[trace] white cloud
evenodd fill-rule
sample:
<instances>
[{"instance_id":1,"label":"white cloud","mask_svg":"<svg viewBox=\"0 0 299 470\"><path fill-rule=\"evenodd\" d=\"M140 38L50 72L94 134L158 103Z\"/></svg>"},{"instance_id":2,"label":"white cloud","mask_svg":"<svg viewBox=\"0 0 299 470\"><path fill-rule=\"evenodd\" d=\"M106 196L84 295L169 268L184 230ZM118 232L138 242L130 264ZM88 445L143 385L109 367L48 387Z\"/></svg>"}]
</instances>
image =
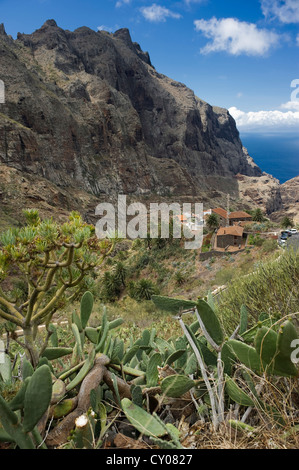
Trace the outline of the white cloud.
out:
<instances>
[{"instance_id":1,"label":"white cloud","mask_svg":"<svg viewBox=\"0 0 299 470\"><path fill-rule=\"evenodd\" d=\"M263 131L274 130L278 131L287 129L294 130L294 128L299 128L299 110L294 112L292 111L283 112L278 110L270 111L244 112L235 107L230 107L229 111L231 115L235 120L238 128L243 131L248 130L246 131L253 130L263 132Z\"/></svg>"},{"instance_id":2,"label":"white cloud","mask_svg":"<svg viewBox=\"0 0 299 470\"><path fill-rule=\"evenodd\" d=\"M299 35L298 33L296 40L298 47L299 45Z\"/></svg>"},{"instance_id":3,"label":"white cloud","mask_svg":"<svg viewBox=\"0 0 299 470\"><path fill-rule=\"evenodd\" d=\"M202 53L207 54L211 52L225 51L233 55L247 54L248 55L258 55L262 56L268 52L270 48L278 43L279 37L276 33L265 29L258 29L255 24L240 21L234 18L228 18L218 19L214 17L209 20L198 20L194 21L196 31L203 33L206 38L211 39L201 50Z\"/></svg>"},{"instance_id":4,"label":"white cloud","mask_svg":"<svg viewBox=\"0 0 299 470\"><path fill-rule=\"evenodd\" d=\"M113 30L113 29L104 25L101 25L97 27L98 32L99 31L103 31L112 32Z\"/></svg>"},{"instance_id":5,"label":"white cloud","mask_svg":"<svg viewBox=\"0 0 299 470\"><path fill-rule=\"evenodd\" d=\"M283 109L294 110L299 111L299 100L297 101L290 101L281 105L280 107Z\"/></svg>"},{"instance_id":6,"label":"white cloud","mask_svg":"<svg viewBox=\"0 0 299 470\"><path fill-rule=\"evenodd\" d=\"M130 4L131 0L118 0L116 4L117 9L118 8L124 5L126 5Z\"/></svg>"},{"instance_id":7,"label":"white cloud","mask_svg":"<svg viewBox=\"0 0 299 470\"><path fill-rule=\"evenodd\" d=\"M140 10L142 13L145 19L151 22L165 22L167 18L172 18L177 19L181 18L181 14L175 13L164 7L156 4L155 3L150 6L146 7L142 7Z\"/></svg>"},{"instance_id":8,"label":"white cloud","mask_svg":"<svg viewBox=\"0 0 299 470\"><path fill-rule=\"evenodd\" d=\"M299 23L299 4L298 0L261 0L261 4L263 13L266 17L271 18L277 18L283 23Z\"/></svg>"}]
</instances>

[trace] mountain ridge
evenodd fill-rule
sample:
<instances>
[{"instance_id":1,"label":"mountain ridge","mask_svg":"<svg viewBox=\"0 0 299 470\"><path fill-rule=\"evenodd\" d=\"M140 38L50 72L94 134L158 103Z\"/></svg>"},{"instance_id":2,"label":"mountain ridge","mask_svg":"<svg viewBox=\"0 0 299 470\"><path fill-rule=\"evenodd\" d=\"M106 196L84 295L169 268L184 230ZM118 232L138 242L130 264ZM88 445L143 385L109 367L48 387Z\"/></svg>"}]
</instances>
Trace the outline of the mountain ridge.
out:
<instances>
[{"instance_id":1,"label":"mountain ridge","mask_svg":"<svg viewBox=\"0 0 299 470\"><path fill-rule=\"evenodd\" d=\"M119 193L142 199L156 195L160 197L201 198L201 202L222 199L228 192L237 203L240 195L238 174L258 179L264 174L243 147L235 122L226 109L210 105L199 98L185 85L157 72L152 64L148 53L132 40L128 29L123 28L113 33L94 31L87 27L78 28L73 32L59 28L54 20L47 20L42 27L31 34L18 34L16 40L7 35L3 24L0 30L0 49L1 79L5 82L6 102L0 109L0 163L45 179L66 191L78 189L98 199L115 197ZM273 183L266 199L273 198L279 201L279 184Z\"/></svg>"}]
</instances>

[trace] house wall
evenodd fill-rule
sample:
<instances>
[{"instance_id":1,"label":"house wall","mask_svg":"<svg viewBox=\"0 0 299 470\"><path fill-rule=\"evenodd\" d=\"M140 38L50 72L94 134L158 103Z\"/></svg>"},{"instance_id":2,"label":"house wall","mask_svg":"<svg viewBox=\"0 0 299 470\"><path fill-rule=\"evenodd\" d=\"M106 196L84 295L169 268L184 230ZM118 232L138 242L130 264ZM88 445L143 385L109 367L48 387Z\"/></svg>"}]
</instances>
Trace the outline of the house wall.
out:
<instances>
[{"instance_id":1,"label":"house wall","mask_svg":"<svg viewBox=\"0 0 299 470\"><path fill-rule=\"evenodd\" d=\"M227 234L228 235L223 235L217 236L217 247L222 248L224 248L228 246L237 246L241 244L243 239L244 238L236 236Z\"/></svg>"},{"instance_id":2,"label":"house wall","mask_svg":"<svg viewBox=\"0 0 299 470\"><path fill-rule=\"evenodd\" d=\"M219 218L219 222L220 226L226 226L227 221L226 218L224 218L218 214L216 213L215 213L218 217Z\"/></svg>"}]
</instances>

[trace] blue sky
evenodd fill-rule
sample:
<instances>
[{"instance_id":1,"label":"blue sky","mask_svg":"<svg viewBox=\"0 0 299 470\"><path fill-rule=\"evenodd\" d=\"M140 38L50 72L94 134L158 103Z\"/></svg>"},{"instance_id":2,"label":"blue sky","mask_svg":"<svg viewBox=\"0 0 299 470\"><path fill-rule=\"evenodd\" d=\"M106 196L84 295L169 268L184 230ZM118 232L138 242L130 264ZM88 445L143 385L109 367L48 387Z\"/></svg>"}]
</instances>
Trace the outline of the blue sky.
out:
<instances>
[{"instance_id":1,"label":"blue sky","mask_svg":"<svg viewBox=\"0 0 299 470\"><path fill-rule=\"evenodd\" d=\"M299 0L202 0L84 0L0 0L0 22L4 23L7 33L16 38L17 32L30 33L37 29L48 19L55 19L58 25L65 29L73 30L83 25L95 30L104 29L112 32L123 27L129 28L133 40L139 43L143 49L149 52L152 63L159 72L185 84L194 90L195 94L211 104L228 108L236 120L240 131L269 132L298 132L299 125Z\"/></svg>"}]
</instances>

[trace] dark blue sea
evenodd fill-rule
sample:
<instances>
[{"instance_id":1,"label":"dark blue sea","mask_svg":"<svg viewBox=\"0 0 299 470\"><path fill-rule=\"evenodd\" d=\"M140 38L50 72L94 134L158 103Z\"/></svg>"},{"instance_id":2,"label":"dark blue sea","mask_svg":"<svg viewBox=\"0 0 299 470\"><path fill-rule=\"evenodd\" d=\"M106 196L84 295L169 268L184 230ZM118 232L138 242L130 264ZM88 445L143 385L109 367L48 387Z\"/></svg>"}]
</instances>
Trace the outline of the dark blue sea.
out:
<instances>
[{"instance_id":1,"label":"dark blue sea","mask_svg":"<svg viewBox=\"0 0 299 470\"><path fill-rule=\"evenodd\" d=\"M243 144L247 149L249 154L254 160L257 165L264 171L272 175L282 183L299 175L299 129L298 133L272 134L240 133L240 137Z\"/></svg>"}]
</instances>

